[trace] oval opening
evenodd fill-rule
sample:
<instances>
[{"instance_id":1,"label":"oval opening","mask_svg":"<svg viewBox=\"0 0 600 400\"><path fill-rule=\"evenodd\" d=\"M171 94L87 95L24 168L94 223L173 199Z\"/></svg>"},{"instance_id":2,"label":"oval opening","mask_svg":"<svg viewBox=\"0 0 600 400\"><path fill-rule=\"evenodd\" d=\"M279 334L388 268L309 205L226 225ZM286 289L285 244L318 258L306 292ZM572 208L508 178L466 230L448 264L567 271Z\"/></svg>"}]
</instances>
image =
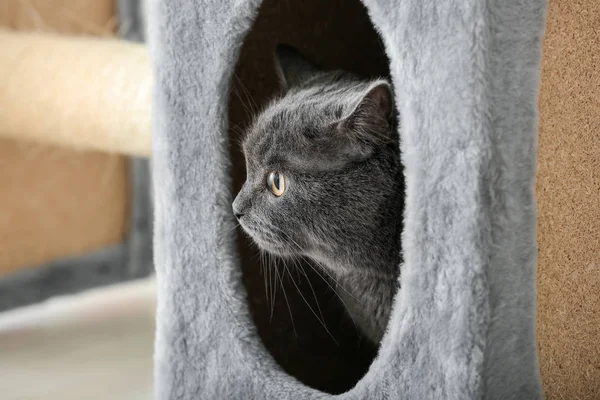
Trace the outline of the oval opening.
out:
<instances>
[{"instance_id":1,"label":"oval opening","mask_svg":"<svg viewBox=\"0 0 600 400\"><path fill-rule=\"evenodd\" d=\"M367 371L377 352L377 346L370 343L348 317L343 305L332 289L332 284L305 262L285 263L273 257L260 256L257 248L246 235L238 232L239 249L242 261L243 281L248 293L248 302L261 340L277 362L285 371L307 385L325 392L336 394L350 390ZM251 30L245 39L235 71L229 103L229 121L234 193L238 193L246 178L245 163L240 143L254 115L279 91L273 59L275 47L279 42L291 45L328 70L341 69L365 78L389 77L389 63L381 40L360 0L287 0L264 0Z\"/></svg>"}]
</instances>

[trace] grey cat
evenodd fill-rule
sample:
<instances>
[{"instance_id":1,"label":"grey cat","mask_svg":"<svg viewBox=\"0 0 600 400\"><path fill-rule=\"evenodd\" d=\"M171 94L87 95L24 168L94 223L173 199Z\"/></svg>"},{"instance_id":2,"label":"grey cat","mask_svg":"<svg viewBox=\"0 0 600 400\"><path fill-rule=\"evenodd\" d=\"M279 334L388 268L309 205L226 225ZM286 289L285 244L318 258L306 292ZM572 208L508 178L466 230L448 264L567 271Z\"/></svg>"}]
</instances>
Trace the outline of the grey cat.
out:
<instances>
[{"instance_id":1,"label":"grey cat","mask_svg":"<svg viewBox=\"0 0 600 400\"><path fill-rule=\"evenodd\" d=\"M264 250L282 257L302 256L314 260L337 284L336 289L348 312L365 335L375 343L379 342L385 331L398 281L401 258L400 246L404 197L404 183L391 87L385 79L365 81L341 71L323 71L289 46L279 45L275 53L276 67L283 93L275 99L255 118L243 142L247 173L247 179L233 203L233 211L244 231Z\"/></svg>"}]
</instances>

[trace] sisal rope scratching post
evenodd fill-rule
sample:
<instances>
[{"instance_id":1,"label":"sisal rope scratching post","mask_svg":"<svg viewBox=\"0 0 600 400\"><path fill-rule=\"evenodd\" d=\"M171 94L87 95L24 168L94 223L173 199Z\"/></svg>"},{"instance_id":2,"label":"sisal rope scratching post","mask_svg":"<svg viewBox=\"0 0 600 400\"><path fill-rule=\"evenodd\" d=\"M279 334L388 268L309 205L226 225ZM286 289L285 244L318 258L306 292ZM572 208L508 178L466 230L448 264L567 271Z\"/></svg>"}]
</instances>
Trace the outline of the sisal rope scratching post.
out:
<instances>
[{"instance_id":1,"label":"sisal rope scratching post","mask_svg":"<svg viewBox=\"0 0 600 400\"><path fill-rule=\"evenodd\" d=\"M145 46L113 39L105 39L19 33L0 31L0 132L0 136L22 140L30 140L84 150L94 150L149 157L151 151L150 111L152 82L150 64Z\"/></svg>"}]
</instances>

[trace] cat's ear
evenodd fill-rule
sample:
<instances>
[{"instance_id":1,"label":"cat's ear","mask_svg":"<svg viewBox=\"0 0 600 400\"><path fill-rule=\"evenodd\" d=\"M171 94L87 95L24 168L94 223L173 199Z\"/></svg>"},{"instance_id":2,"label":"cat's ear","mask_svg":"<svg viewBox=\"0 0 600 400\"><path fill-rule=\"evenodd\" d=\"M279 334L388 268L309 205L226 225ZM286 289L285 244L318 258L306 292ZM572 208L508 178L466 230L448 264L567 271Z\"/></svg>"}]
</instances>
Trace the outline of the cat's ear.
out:
<instances>
[{"instance_id":1,"label":"cat's ear","mask_svg":"<svg viewBox=\"0 0 600 400\"><path fill-rule=\"evenodd\" d=\"M285 44L280 44L276 46L275 55L275 68L280 85L285 92L291 87L296 86L309 79L321 71L321 69L312 62L299 53L297 50L290 46Z\"/></svg>"},{"instance_id":2,"label":"cat's ear","mask_svg":"<svg viewBox=\"0 0 600 400\"><path fill-rule=\"evenodd\" d=\"M384 80L377 80L369 85L356 99L351 108L351 112L342 120L341 125L346 135L350 135L367 142L378 142L382 139L385 141L392 139L393 134L394 108L392 90L390 84Z\"/></svg>"},{"instance_id":3,"label":"cat's ear","mask_svg":"<svg viewBox=\"0 0 600 400\"><path fill-rule=\"evenodd\" d=\"M390 84L384 80L379 80L370 84L366 90L361 94L348 118L352 119L367 120L365 122L376 122L391 121L394 109L392 91Z\"/></svg>"},{"instance_id":4,"label":"cat's ear","mask_svg":"<svg viewBox=\"0 0 600 400\"><path fill-rule=\"evenodd\" d=\"M363 160L371 156L380 146L394 143L398 140L394 125L394 109L391 85L386 80L377 80L369 85L352 100L349 113L339 121L334 124L334 135L338 136L337 144L338 152L343 152L344 156L356 160Z\"/></svg>"}]
</instances>

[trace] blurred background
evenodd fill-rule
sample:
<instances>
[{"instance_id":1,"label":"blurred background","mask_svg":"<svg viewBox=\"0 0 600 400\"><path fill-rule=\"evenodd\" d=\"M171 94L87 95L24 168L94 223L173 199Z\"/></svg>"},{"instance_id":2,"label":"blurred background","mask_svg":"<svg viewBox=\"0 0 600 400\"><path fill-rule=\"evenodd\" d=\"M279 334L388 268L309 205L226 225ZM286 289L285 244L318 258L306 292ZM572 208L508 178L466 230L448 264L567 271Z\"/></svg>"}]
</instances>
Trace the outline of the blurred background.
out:
<instances>
[{"instance_id":1,"label":"blurred background","mask_svg":"<svg viewBox=\"0 0 600 400\"><path fill-rule=\"evenodd\" d=\"M155 295L151 254L151 213L148 160L150 149L150 67L144 41L143 2L104 0L1 0L0 5L0 391L2 399L152 399L152 359Z\"/></svg>"},{"instance_id":2,"label":"blurred background","mask_svg":"<svg viewBox=\"0 0 600 400\"><path fill-rule=\"evenodd\" d=\"M0 5L0 394L1 399L152 399L152 359L156 294L152 260L152 192L148 158L151 152L150 116L152 76L145 40L145 8L143 0L1 0ZM548 399L600 399L600 145L600 7L595 0L550 0L541 81L537 192L538 210L538 339L544 388ZM274 40L282 38L328 65L358 66L366 73L384 72L387 67L377 36L358 0L291 0L286 2L266 0L242 50L236 72L229 118L233 128L248 118L243 102L265 103L274 82L268 72ZM316 385L326 385L322 370L340 368L339 389L353 383L368 365L372 353L350 359L340 347L330 365L329 341L315 347L311 336L285 337L281 334L288 310L282 302L280 315L271 324L263 297L262 278L249 260L243 269L250 302L262 340L287 371ZM293 315L314 336L305 305L299 300ZM234 155L234 185L244 180L243 158Z\"/></svg>"}]
</instances>

